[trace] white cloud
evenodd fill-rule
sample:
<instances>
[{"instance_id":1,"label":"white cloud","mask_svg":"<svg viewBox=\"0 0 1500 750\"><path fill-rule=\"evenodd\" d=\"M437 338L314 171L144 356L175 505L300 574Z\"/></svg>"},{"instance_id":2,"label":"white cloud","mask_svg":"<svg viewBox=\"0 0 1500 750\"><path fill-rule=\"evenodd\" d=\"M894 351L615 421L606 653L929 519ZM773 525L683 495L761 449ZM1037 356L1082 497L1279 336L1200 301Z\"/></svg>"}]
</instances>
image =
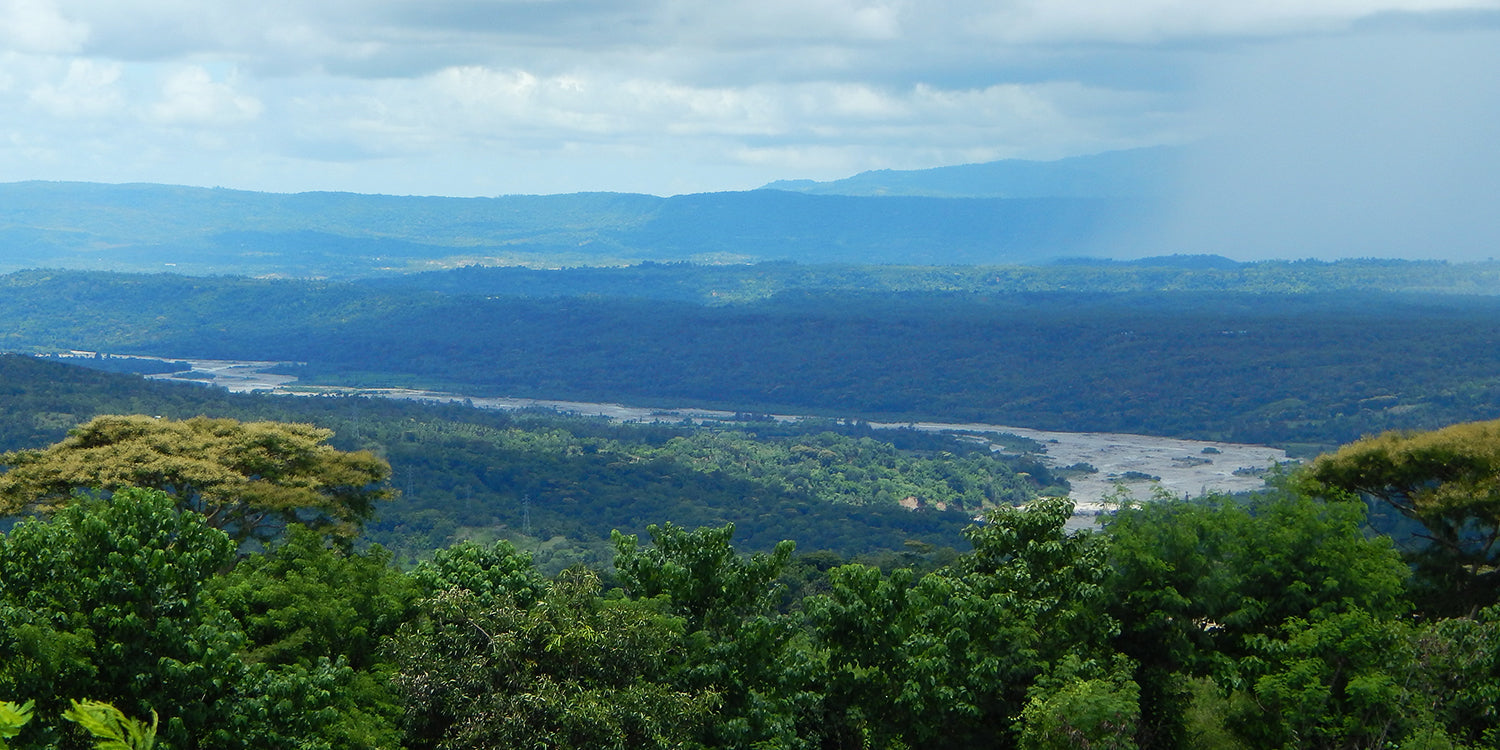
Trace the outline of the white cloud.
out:
<instances>
[{"instance_id":1,"label":"white cloud","mask_svg":"<svg viewBox=\"0 0 1500 750\"><path fill-rule=\"evenodd\" d=\"M1011 150L1033 137L1049 141L1039 152L1067 151L1067 138L1106 138L1073 119L1129 109L1120 99L1139 107L1140 97L1068 83L1008 84L969 89L946 89L930 85L887 87L838 81L767 83L743 87L692 86L665 80L578 73L561 76L544 76L525 71L470 66L447 69L417 82L387 82L379 99L365 102L366 118L401 126L390 132L405 135L412 125L428 133L431 141L453 138L521 141L549 133L560 139L647 141L667 136L777 139L821 141L833 138L867 146L900 141L945 144L950 140L974 141L998 151ZM1102 141L1091 146L1110 148Z\"/></svg>"},{"instance_id":2,"label":"white cloud","mask_svg":"<svg viewBox=\"0 0 1500 750\"><path fill-rule=\"evenodd\" d=\"M1358 34L1361 21L1382 14L1472 9L1494 24L1500 0L729 0L262 0L0 0L0 125L13 141L72 158L72 179L178 180L279 190L322 189L456 193L604 189L670 192L748 187L782 177L836 178L870 167L915 168L1010 157L1049 158L1182 140L1213 125L1185 117L1188 108L1209 105L1186 96L1207 61L1289 37L1336 38ZM4 177L56 177L63 162L32 160L11 150ZM1206 86L1234 87L1224 76L1208 76ZM184 176L183 160L208 165Z\"/></svg>"},{"instance_id":3,"label":"white cloud","mask_svg":"<svg viewBox=\"0 0 1500 750\"><path fill-rule=\"evenodd\" d=\"M80 49L89 36L89 25L64 16L55 5L47 0L0 0L0 48L26 53L59 54L75 52Z\"/></svg>"},{"instance_id":4,"label":"white cloud","mask_svg":"<svg viewBox=\"0 0 1500 750\"><path fill-rule=\"evenodd\" d=\"M187 66L170 74L161 85L160 99L149 108L150 119L159 123L170 124L222 125L256 119L261 114L263 107L258 98L237 92L231 82L215 81L207 70L199 66Z\"/></svg>"},{"instance_id":5,"label":"white cloud","mask_svg":"<svg viewBox=\"0 0 1500 750\"><path fill-rule=\"evenodd\" d=\"M788 66L768 69L781 78L794 75L796 66L816 66L804 76L815 81L835 69L855 75L892 66L915 68L936 57L966 61L971 68L985 68L1014 45L1096 43L1146 45L1167 41L1321 32L1346 28L1357 20L1384 13L1500 8L1500 0L969 0L725 0L560 0L552 2L489 0L326 0L314 3L279 0L251 3L222 0L70 0L66 15L41 0L0 0L29 21L6 25L56 51L74 50L125 61L206 58L232 61L244 69L282 76L332 71L375 77L418 77L451 67L522 68L551 75L574 67L626 63L643 75L670 69L696 82L725 82L750 76L781 59ZM742 67L752 58L760 67Z\"/></svg>"},{"instance_id":6,"label":"white cloud","mask_svg":"<svg viewBox=\"0 0 1500 750\"><path fill-rule=\"evenodd\" d=\"M75 59L68 64L66 72L61 81L43 83L30 90L29 101L51 116L67 119L96 118L121 112L126 106L124 95L118 85L122 75L122 66L117 63L102 63L84 59Z\"/></svg>"}]
</instances>

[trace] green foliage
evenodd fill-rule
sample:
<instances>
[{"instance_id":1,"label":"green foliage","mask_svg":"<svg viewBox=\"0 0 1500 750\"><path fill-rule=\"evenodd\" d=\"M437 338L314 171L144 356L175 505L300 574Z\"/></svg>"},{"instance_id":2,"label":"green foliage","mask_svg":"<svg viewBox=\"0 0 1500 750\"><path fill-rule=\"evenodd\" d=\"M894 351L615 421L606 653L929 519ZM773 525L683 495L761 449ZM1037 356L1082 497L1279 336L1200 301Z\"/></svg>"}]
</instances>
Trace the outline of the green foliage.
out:
<instances>
[{"instance_id":1,"label":"green foliage","mask_svg":"<svg viewBox=\"0 0 1500 750\"><path fill-rule=\"evenodd\" d=\"M1477 747L1500 747L1500 608L1491 607L1472 616L1433 620L1417 626L1414 635L1415 668L1412 675L1415 688L1423 697L1422 703L1436 714L1437 722L1455 742L1471 743Z\"/></svg>"},{"instance_id":2,"label":"green foliage","mask_svg":"<svg viewBox=\"0 0 1500 750\"><path fill-rule=\"evenodd\" d=\"M103 702L73 700L68 711L63 713L62 717L77 724L96 739L95 750L153 750L159 721L156 713L152 711L152 721L150 726L139 720L129 718L112 705Z\"/></svg>"},{"instance_id":3,"label":"green foliage","mask_svg":"<svg viewBox=\"0 0 1500 750\"><path fill-rule=\"evenodd\" d=\"M380 642L408 618L418 594L417 581L392 566L389 553L377 547L359 555L327 545L317 533L294 524L283 540L266 553L243 558L230 573L214 579L208 589L217 604L238 620L249 640L247 658L259 663L315 665L320 658L345 659L353 668L364 671L379 663Z\"/></svg>"},{"instance_id":4,"label":"green foliage","mask_svg":"<svg viewBox=\"0 0 1500 750\"><path fill-rule=\"evenodd\" d=\"M499 541L488 547L469 542L463 542L437 552L432 559L418 566L411 576L425 597L431 598L448 591L465 591L480 608L512 603L525 609L543 598L547 589L547 582L533 567L530 556L517 550L509 542Z\"/></svg>"},{"instance_id":5,"label":"green foliage","mask_svg":"<svg viewBox=\"0 0 1500 750\"><path fill-rule=\"evenodd\" d=\"M1034 500L1025 509L1002 507L1036 487L979 447L942 437L874 433L855 424L784 425L748 416L740 429L708 432L343 399L285 401L206 394L203 401L163 401L197 414L203 402L245 419L286 418L340 428L341 448L379 448L412 491L384 531L414 528L429 548L463 533L486 541L453 545L405 574L380 547L360 553L293 525L277 543L237 559L235 542L161 493L126 489L18 523L0 543L0 695L34 700L39 720L13 726L16 746L88 747L83 731L55 719L74 700L100 697L134 716L161 714L159 748L584 747L854 748L859 747L1492 747L1500 744L1500 617L1494 609L1408 609L1407 569L1389 541L1368 532L1364 507L1322 483L1249 499L1168 500L1123 509L1100 533L1068 533L1069 504ZM1371 460L1433 503L1464 545L1483 543L1488 431L1452 430L1425 455L1390 448ZM614 537L619 588L603 591L598 575L577 568L549 578L532 565L535 537L616 526L626 533L662 516L676 522ZM890 517L883 570L832 551L796 558L764 536L817 518L864 542ZM974 551L939 550L917 534L939 511L875 513L900 491L955 505L1001 505L966 535ZM3 435L17 440L87 418L92 407L63 399ZM1463 580L1487 582L1491 564L1475 557L1457 575L1422 580L1452 597ZM140 398L143 412L164 389L119 386L108 398ZM19 379L0 382L30 400L32 387ZM1296 495L1310 486L1334 503Z\"/></svg>"},{"instance_id":6,"label":"green foliage","mask_svg":"<svg viewBox=\"0 0 1500 750\"><path fill-rule=\"evenodd\" d=\"M1166 649L1157 657L1188 665L1192 647L1232 654L1244 636L1266 633L1291 617L1318 617L1355 606L1387 616L1403 612L1406 571L1388 539L1367 537L1362 528L1364 510L1358 505L1330 505L1287 493L1273 493L1242 500L1225 497L1159 501L1122 509L1109 522L1112 577L1109 587L1118 598L1112 606L1126 625L1126 639L1138 638ZM1143 651L1137 658L1154 659Z\"/></svg>"},{"instance_id":7,"label":"green foliage","mask_svg":"<svg viewBox=\"0 0 1500 750\"><path fill-rule=\"evenodd\" d=\"M303 377L335 385L421 385L474 395L517 395L617 402L676 403L901 420L919 418L1327 446L1382 430L1422 428L1497 416L1494 298L1356 291L1431 271L1454 282L1467 276L1459 267L1366 264L1264 264L1233 272L1088 266L1031 268L822 268L769 266L624 270L620 276L652 279L649 294L628 280L598 285L550 282L556 297L526 298L535 284L458 283L449 295L328 283L41 272L0 278L0 334L14 346L299 361ZM696 284L703 291L668 300L641 298ZM706 299L745 298L735 305L707 304Z\"/></svg>"},{"instance_id":8,"label":"green foliage","mask_svg":"<svg viewBox=\"0 0 1500 750\"><path fill-rule=\"evenodd\" d=\"M682 666L684 639L681 620L659 613L650 604L600 598L597 575L587 571L570 569L548 585L542 599L527 607L512 601L481 602L469 589L453 588L424 601L419 618L404 628L392 649L401 667L397 679L406 701L406 746L413 748L530 747L545 748L665 748L682 746L709 718L718 698L712 693L688 693L675 688L671 679Z\"/></svg>"},{"instance_id":9,"label":"green foliage","mask_svg":"<svg viewBox=\"0 0 1500 750\"><path fill-rule=\"evenodd\" d=\"M8 748L6 741L13 738L19 734L21 729L31 720L35 701L29 700L23 704L18 704L8 701L0 701L0 750Z\"/></svg>"},{"instance_id":10,"label":"green foliage","mask_svg":"<svg viewBox=\"0 0 1500 750\"><path fill-rule=\"evenodd\" d=\"M350 539L388 493L381 485L389 474L388 464L369 453L345 453L324 444L333 432L310 425L200 418L178 421L141 416L102 416L72 430L65 440L47 449L16 451L0 455L0 462L12 467L0 479L0 513L13 514L28 509L48 511L70 501L79 490L151 487L173 495L181 507L203 513L214 527L226 530L238 541L270 539L288 523L298 522L313 526L334 538Z\"/></svg>"},{"instance_id":11,"label":"green foliage","mask_svg":"<svg viewBox=\"0 0 1500 750\"><path fill-rule=\"evenodd\" d=\"M956 509L964 495L953 487L1000 485L1017 494L995 496L1005 500L1035 492L1036 483L1022 479L1007 463L991 457L946 455L934 450L903 450L870 438L830 434L825 429L768 436L757 426L742 430L656 426L608 426L595 421L519 415L507 422L500 416L455 416L451 419L363 424L364 435L380 439L396 469L398 482L410 481L412 491L375 526L382 541L399 542L384 532L399 523L417 529L416 509L440 511L437 521L513 535L530 525L532 537L606 538L612 529L641 533L649 521L664 517L686 526L720 526L733 521L746 547L766 552L782 539L853 553L872 549L899 549L910 538L944 546L962 544L959 531L971 516ZM921 498L929 507L915 514L896 504L906 496ZM952 437L936 436L935 444L959 448ZM953 503L947 512L931 507L942 502ZM601 555L593 564L607 565L610 558Z\"/></svg>"},{"instance_id":12,"label":"green foliage","mask_svg":"<svg viewBox=\"0 0 1500 750\"><path fill-rule=\"evenodd\" d=\"M1017 476L1015 471L987 452L960 457L951 455L917 456L897 450L893 444L868 437L853 439L830 432L790 438L770 438L740 431L698 430L670 440L647 455L661 455L693 469L747 479L786 492L807 493L827 502L863 505L878 502L888 503L910 498L925 506L948 506L975 511L998 504L1019 504L1036 496L1037 485Z\"/></svg>"},{"instance_id":13,"label":"green foliage","mask_svg":"<svg viewBox=\"0 0 1500 750\"><path fill-rule=\"evenodd\" d=\"M706 746L728 748L799 748L816 746L818 706L817 657L804 648L797 619L775 612L783 593L779 581L795 547L791 542L781 542L772 553L741 557L731 544L734 525L688 531L670 523L649 527L651 547L640 548L637 537L614 533L615 569L625 595L659 603L670 613L683 618L690 645L690 663L678 680L685 690L716 694L720 704L714 721L706 725L700 739Z\"/></svg>"},{"instance_id":14,"label":"green foliage","mask_svg":"<svg viewBox=\"0 0 1500 750\"><path fill-rule=\"evenodd\" d=\"M248 665L237 655L245 640L237 624L214 605L206 590L207 582L234 559L236 546L226 534L208 526L200 514L176 511L174 499L158 491L127 488L107 500L77 503L60 509L49 519L26 519L0 539L0 651L9 657L0 662L0 693L32 697L44 715L61 715L70 700L104 700L133 715L159 712L163 722L157 744L167 749L267 747L302 741L309 748L328 747L315 739L325 724L337 718L327 705L330 683L313 674ZM82 747L79 736L60 734L56 726L31 725L22 734L26 744L56 744L67 750Z\"/></svg>"},{"instance_id":15,"label":"green foliage","mask_svg":"<svg viewBox=\"0 0 1500 750\"><path fill-rule=\"evenodd\" d=\"M0 447L14 449L57 442L72 427L99 414L125 410L181 418L207 413L243 420L312 423L337 432L331 443L340 450L370 449L392 462L402 497L381 505L379 516L366 524L366 539L384 544L404 564L412 564L459 539L508 539L527 548L549 575L577 562L606 567L610 560L608 536L612 529L644 534L646 524L666 517L684 526L736 524L738 544L749 550L768 551L785 538L807 549L833 549L845 555L904 550L909 539L941 548L962 546L961 530L972 515L958 510L910 512L885 499L867 475L843 496L784 490L783 474L748 480L678 456L664 446L693 431L683 426L609 424L595 420L529 413L509 414L468 408L362 398L285 398L190 387L104 374L27 357L0 356ZM829 421L805 425L753 423L754 436L779 441L765 452L770 455L834 431L847 441L881 440L909 478L956 477L974 484L1026 470L1038 481L1047 479L1031 459L993 458L984 447L914 430L880 430ZM723 438L728 442L749 441L752 433L741 431ZM948 493L946 480L926 483L934 493ZM834 477L842 467L819 465L818 471ZM972 474L966 466L982 455L981 470ZM919 494L929 501L942 494Z\"/></svg>"},{"instance_id":16,"label":"green foliage","mask_svg":"<svg viewBox=\"0 0 1500 750\"><path fill-rule=\"evenodd\" d=\"M1233 733L1227 726L1230 716L1248 715L1253 712L1252 699L1242 691L1228 694L1212 678L1200 677L1188 681L1189 697L1181 718L1183 736L1188 746L1205 750L1252 750L1252 746Z\"/></svg>"},{"instance_id":17,"label":"green foliage","mask_svg":"<svg viewBox=\"0 0 1500 750\"><path fill-rule=\"evenodd\" d=\"M1315 620L1289 619L1274 636L1257 636L1251 640L1253 656L1242 666L1257 706L1247 715L1231 716L1231 725L1255 747L1297 746L1311 748L1380 747L1432 726L1431 708L1421 695L1415 693L1413 643L1408 627L1397 620L1381 619L1357 608Z\"/></svg>"},{"instance_id":18,"label":"green foliage","mask_svg":"<svg viewBox=\"0 0 1500 750\"><path fill-rule=\"evenodd\" d=\"M1363 530L1364 508L1356 504L1326 504L1288 493L1272 493L1245 500L1222 497L1182 500L1165 499L1121 509L1106 525L1109 546L1108 610L1122 625L1115 647L1139 663L1136 681L1142 688L1143 730L1158 737L1185 740L1183 720L1188 701L1181 675L1218 676L1233 683L1237 660L1249 652L1250 639L1274 634L1289 618L1322 618L1356 608L1387 618L1404 613L1407 570L1387 538L1369 538Z\"/></svg>"},{"instance_id":19,"label":"green foliage","mask_svg":"<svg viewBox=\"0 0 1500 750\"><path fill-rule=\"evenodd\" d=\"M105 698L131 709L159 704L183 690L202 690L201 680L221 682L236 675L235 636L207 610L201 585L234 557L234 544L222 533L206 526L201 517L176 514L172 500L159 492L126 489L107 502L73 505L58 512L51 523L30 519L0 538L0 576L4 608L0 610L0 637L14 656L0 666L0 691L37 697L50 712L64 698ZM159 674L158 680L138 681L138 674Z\"/></svg>"},{"instance_id":20,"label":"green foliage","mask_svg":"<svg viewBox=\"0 0 1500 750\"><path fill-rule=\"evenodd\" d=\"M1088 662L1108 657L1107 643L1116 626L1101 610L1105 571L1102 542L1089 534L1070 534L1063 529L1072 509L1068 502L1042 501L1025 510L997 510L969 535L976 549L950 567L914 580L910 572L898 570L887 576L865 565L844 566L830 571L831 593L808 598L804 603L817 643L826 650L830 674L827 687L828 735L840 747L944 744L950 747L983 747L1015 739L1013 722L1020 713L1036 680L1065 657Z\"/></svg>"},{"instance_id":21,"label":"green foliage","mask_svg":"<svg viewBox=\"0 0 1500 750\"><path fill-rule=\"evenodd\" d=\"M1389 432L1346 445L1334 453L1319 457L1307 471L1307 478L1316 484L1309 490L1336 497L1341 493L1354 493L1379 499L1423 526L1429 546L1413 554L1420 573L1448 595L1427 597L1427 603L1441 612L1460 613L1500 600L1500 574L1495 571L1500 558L1500 441L1500 420L1456 425L1429 432Z\"/></svg>"},{"instance_id":22,"label":"green foliage","mask_svg":"<svg viewBox=\"0 0 1500 750\"><path fill-rule=\"evenodd\" d=\"M730 543L734 533L733 524L716 529L706 528L689 531L669 523L661 527L649 526L652 547L641 549L636 537L615 533L612 538L616 549L615 568L621 584L628 595L640 598L666 597L673 612L685 618L690 630L723 630L733 628L743 618L772 610L779 599L777 580L795 548L791 542L782 542L771 555L757 554L747 559L739 557Z\"/></svg>"},{"instance_id":23,"label":"green foliage","mask_svg":"<svg viewBox=\"0 0 1500 750\"><path fill-rule=\"evenodd\" d=\"M309 729L336 748L397 747L401 707L388 678L391 668L382 646L413 613L418 591L416 580L391 566L389 554L377 547L361 555L328 546L316 532L294 525L281 543L263 555L252 555L240 561L232 571L213 580L208 588L216 604L238 620L246 638L241 654L247 661L268 667L265 692L285 694L284 700L301 701L299 683L315 683L326 698L307 708L308 712L325 711L329 718Z\"/></svg>"},{"instance_id":24,"label":"green foliage","mask_svg":"<svg viewBox=\"0 0 1500 750\"><path fill-rule=\"evenodd\" d=\"M1025 750L1137 750L1135 738L1139 717L1139 688L1130 677L1132 670L1128 663L1119 663L1105 675L1089 676L1086 667L1073 659L1064 662L1053 676L1039 681L1020 716L1019 747Z\"/></svg>"},{"instance_id":25,"label":"green foliage","mask_svg":"<svg viewBox=\"0 0 1500 750\"><path fill-rule=\"evenodd\" d=\"M160 492L131 489L21 523L0 540L0 648L18 657L0 662L0 692L35 699L40 716L59 716L74 701L98 696L136 715L160 713L160 748L236 748L715 747L747 750L888 747L1020 748L1483 747L1500 738L1500 615L1489 609L1467 618L1416 620L1404 614L1404 568L1387 542L1363 535L1359 504L1324 504L1286 493L1251 499L1168 500L1124 509L1102 533L1068 533L1071 504L1056 499L996 510L967 533L974 549L921 576L814 556L805 565L826 572L821 591L788 607L780 583L793 559L790 542L767 554L739 555L732 528L651 527L649 543L616 533L618 589L604 593L597 573L572 568L548 580L510 543L454 545L407 575L381 549L354 555L298 527L270 550L234 560L234 542ZM8 720L21 746L89 747L87 736L14 716ZM128 742L128 724L111 730Z\"/></svg>"}]
</instances>

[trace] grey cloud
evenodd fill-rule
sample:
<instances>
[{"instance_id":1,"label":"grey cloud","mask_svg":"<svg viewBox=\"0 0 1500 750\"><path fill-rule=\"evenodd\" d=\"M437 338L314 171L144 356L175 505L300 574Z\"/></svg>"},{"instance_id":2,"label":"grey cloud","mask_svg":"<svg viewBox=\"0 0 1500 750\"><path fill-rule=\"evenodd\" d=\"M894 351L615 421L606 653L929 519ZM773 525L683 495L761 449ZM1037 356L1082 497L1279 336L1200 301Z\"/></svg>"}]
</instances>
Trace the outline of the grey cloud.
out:
<instances>
[{"instance_id":1,"label":"grey cloud","mask_svg":"<svg viewBox=\"0 0 1500 750\"><path fill-rule=\"evenodd\" d=\"M119 64L123 113L104 126L84 120L102 97L66 97L66 56L47 73L8 69L17 132L61 155L74 147L79 165L113 164L109 179L134 169L134 179L179 179L174 163L202 163L242 171L197 179L218 184L402 192L440 190L444 174L453 175L453 193L571 189L696 190L751 186L784 177L837 178L868 167L914 168L1006 157L1042 158L1185 140L1214 129L1184 116L1194 106L1254 125L1220 131L1224 154L1202 160L1275 193L1275 182L1255 170L1287 153L1318 154L1343 101L1357 98L1333 83L1316 84L1334 93L1301 100L1243 71L1288 57L1308 58L1312 48L1266 44L1279 35L1320 40L1351 24L1399 33L1449 33L1494 25L1494 12L1371 15L1346 0L1308 0L1296 7L1210 0L1185 7L1174 0L730 0L260 0L58 0L54 4L78 59L102 67ZM182 117L129 122L130 113L159 113L163 79L187 64L209 70L220 107L217 127ZM1230 97L1191 99L1198 69L1215 59L1237 59L1203 80L1203 90L1229 87ZM52 92L50 116L25 118L25 91ZM1373 9L1415 6L1417 0L1367 0ZM1257 145L1265 129L1286 135L1280 146ZM32 164L30 176L49 177L55 162ZM1277 109L1309 112L1304 121L1267 113ZM1407 119L1412 128L1441 128L1437 115L1428 123ZM1296 67L1282 67L1280 78L1299 84ZM1411 158L1401 162L1410 180L1421 176ZM1305 8L1326 9L1331 22L1316 21Z\"/></svg>"},{"instance_id":2,"label":"grey cloud","mask_svg":"<svg viewBox=\"0 0 1500 750\"><path fill-rule=\"evenodd\" d=\"M461 33L486 33L501 36L522 36L569 40L583 45L631 38L632 34L651 26L652 17L658 13L659 3L628 0L515 0L509 1L436 0L422 3L391 3L376 11L376 16L386 23L405 28L432 28Z\"/></svg>"},{"instance_id":3,"label":"grey cloud","mask_svg":"<svg viewBox=\"0 0 1500 750\"><path fill-rule=\"evenodd\" d=\"M1352 26L1356 31L1383 32L1436 31L1442 32L1463 31L1485 28L1500 28L1500 9L1488 8L1460 8L1462 9L1436 10L1424 12L1396 11L1378 13L1356 20Z\"/></svg>"}]
</instances>

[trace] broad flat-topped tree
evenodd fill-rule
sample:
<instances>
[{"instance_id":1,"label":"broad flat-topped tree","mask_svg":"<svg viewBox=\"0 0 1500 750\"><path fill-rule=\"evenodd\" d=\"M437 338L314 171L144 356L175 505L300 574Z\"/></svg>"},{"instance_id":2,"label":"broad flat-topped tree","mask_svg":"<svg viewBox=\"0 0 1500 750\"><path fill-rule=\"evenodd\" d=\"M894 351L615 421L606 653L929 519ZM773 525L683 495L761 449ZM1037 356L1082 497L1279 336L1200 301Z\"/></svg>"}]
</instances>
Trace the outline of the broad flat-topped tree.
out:
<instances>
[{"instance_id":1,"label":"broad flat-topped tree","mask_svg":"<svg viewBox=\"0 0 1500 750\"><path fill-rule=\"evenodd\" d=\"M302 523L338 540L356 536L379 500L390 498L388 463L368 451L344 452L325 444L333 431L311 425L197 417L181 421L141 416L101 416L72 430L64 440L45 449L15 451L0 455L0 463L11 468L0 477L0 515L51 511L69 503L82 490L114 491L126 487L156 488L175 497L180 508L198 512L237 541L272 539L288 523Z\"/></svg>"},{"instance_id":2,"label":"broad flat-topped tree","mask_svg":"<svg viewBox=\"0 0 1500 750\"><path fill-rule=\"evenodd\" d=\"M1309 467L1308 477L1320 485L1309 492L1326 495L1342 492L1377 498L1423 526L1430 546L1417 557L1421 567L1446 579L1440 588L1463 593L1452 605L1456 613L1495 602L1500 595L1500 574L1496 567L1500 550L1500 420L1459 424L1429 432L1389 432L1346 445L1334 453L1321 456Z\"/></svg>"}]
</instances>

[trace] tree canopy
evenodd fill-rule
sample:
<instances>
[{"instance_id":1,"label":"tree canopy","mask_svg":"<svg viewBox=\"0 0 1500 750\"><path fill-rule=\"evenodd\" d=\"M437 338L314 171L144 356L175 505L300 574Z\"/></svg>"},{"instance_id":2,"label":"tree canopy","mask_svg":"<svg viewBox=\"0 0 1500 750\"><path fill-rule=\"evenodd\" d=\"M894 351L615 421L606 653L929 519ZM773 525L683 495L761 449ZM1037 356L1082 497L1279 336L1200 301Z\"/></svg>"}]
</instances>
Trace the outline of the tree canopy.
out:
<instances>
[{"instance_id":1,"label":"tree canopy","mask_svg":"<svg viewBox=\"0 0 1500 750\"><path fill-rule=\"evenodd\" d=\"M1424 527L1423 536L1432 544L1418 556L1419 566L1425 573L1449 579L1442 587L1459 595L1447 605L1463 609L1495 602L1500 578L1495 571L1500 533L1500 420L1459 424L1428 432L1388 432L1352 443L1315 461L1306 475L1318 485L1312 491L1327 495L1353 493L1382 501Z\"/></svg>"},{"instance_id":2,"label":"tree canopy","mask_svg":"<svg viewBox=\"0 0 1500 750\"><path fill-rule=\"evenodd\" d=\"M93 489L111 492L128 487L153 488L174 496L180 508L203 513L211 526L223 530L237 541L266 541L290 523L302 523L336 539L351 539L373 514L376 502L391 496L384 484L391 471L386 461L366 451L345 453L326 444L333 431L309 425L199 417L183 420L111 415L100 416L70 431L65 439L45 449L13 451L0 455L0 462L11 469L0 477L0 516L30 511L49 512L70 502L78 491Z\"/></svg>"}]
</instances>

